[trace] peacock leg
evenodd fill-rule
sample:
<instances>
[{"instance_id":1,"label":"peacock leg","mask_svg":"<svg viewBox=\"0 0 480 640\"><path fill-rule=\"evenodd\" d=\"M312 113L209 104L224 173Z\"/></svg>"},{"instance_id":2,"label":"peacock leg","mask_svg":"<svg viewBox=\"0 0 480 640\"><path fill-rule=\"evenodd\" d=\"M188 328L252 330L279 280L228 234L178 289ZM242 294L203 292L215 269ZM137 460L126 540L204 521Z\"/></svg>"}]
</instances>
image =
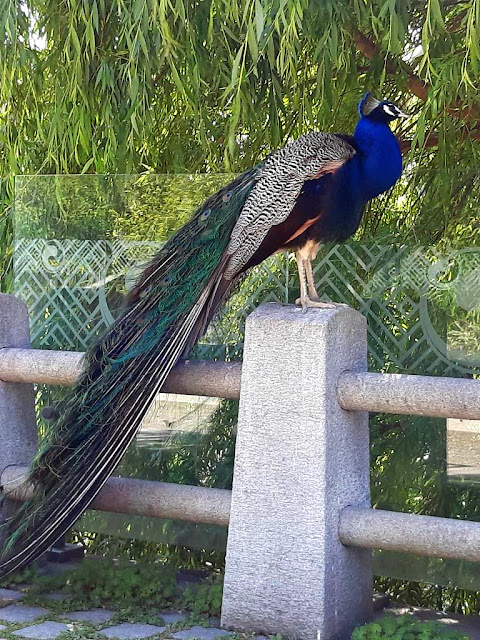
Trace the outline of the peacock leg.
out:
<instances>
[{"instance_id":1,"label":"peacock leg","mask_svg":"<svg viewBox=\"0 0 480 640\"><path fill-rule=\"evenodd\" d=\"M312 241L308 241L305 245L296 251L296 257L300 280L300 297L294 302L298 305L301 305L303 312L306 312L308 308L317 308L332 309L341 305L334 303L329 303L321 301L316 290L311 262L311 259L315 257L318 249L318 244Z\"/></svg>"},{"instance_id":2,"label":"peacock leg","mask_svg":"<svg viewBox=\"0 0 480 640\"><path fill-rule=\"evenodd\" d=\"M307 301L309 300L308 296L307 287L307 282L305 268L305 261L298 250L296 252L296 259L299 276L300 288L300 297L294 302L298 305L301 305L303 312L306 312L308 307Z\"/></svg>"},{"instance_id":3,"label":"peacock leg","mask_svg":"<svg viewBox=\"0 0 480 640\"><path fill-rule=\"evenodd\" d=\"M320 298L316 289L314 278L313 270L310 256L305 263L305 268L307 281L308 289L310 300L317 302L320 302Z\"/></svg>"}]
</instances>

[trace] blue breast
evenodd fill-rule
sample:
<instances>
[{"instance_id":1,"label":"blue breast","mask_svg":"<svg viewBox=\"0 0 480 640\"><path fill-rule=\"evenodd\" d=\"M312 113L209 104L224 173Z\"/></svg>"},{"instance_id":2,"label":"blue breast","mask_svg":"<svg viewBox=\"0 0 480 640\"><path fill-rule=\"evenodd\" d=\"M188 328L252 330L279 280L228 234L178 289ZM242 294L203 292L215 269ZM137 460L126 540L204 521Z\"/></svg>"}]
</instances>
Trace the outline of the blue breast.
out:
<instances>
[{"instance_id":1,"label":"blue breast","mask_svg":"<svg viewBox=\"0 0 480 640\"><path fill-rule=\"evenodd\" d=\"M360 169L359 184L362 195L367 201L390 189L400 177L402 172L402 159L400 149L397 140L389 128L388 124L372 121L367 118L361 118L355 130L354 139L359 152L359 159Z\"/></svg>"},{"instance_id":2,"label":"blue breast","mask_svg":"<svg viewBox=\"0 0 480 640\"><path fill-rule=\"evenodd\" d=\"M398 142L386 124L372 122L362 117L356 128L354 138L357 153L333 174L328 174L318 179L306 182L298 202L298 209L322 214L309 235L321 242L332 241L343 242L355 232L360 222L365 205L371 199L392 187L401 175L402 169L402 160Z\"/></svg>"}]
</instances>

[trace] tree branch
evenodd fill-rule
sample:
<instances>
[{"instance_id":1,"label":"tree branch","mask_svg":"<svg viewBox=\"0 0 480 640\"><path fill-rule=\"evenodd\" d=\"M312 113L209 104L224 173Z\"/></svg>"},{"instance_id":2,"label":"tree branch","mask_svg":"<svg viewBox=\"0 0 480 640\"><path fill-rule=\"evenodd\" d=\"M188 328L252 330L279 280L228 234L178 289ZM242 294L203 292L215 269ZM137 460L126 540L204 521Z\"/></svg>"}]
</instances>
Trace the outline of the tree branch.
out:
<instances>
[{"instance_id":1,"label":"tree branch","mask_svg":"<svg viewBox=\"0 0 480 640\"><path fill-rule=\"evenodd\" d=\"M431 86L423 81L410 66L402 61L396 60L383 53L375 42L363 34L356 27L352 27L351 33L358 51L362 53L366 58L370 60L376 56L384 56L387 74L395 74L401 71L406 72L409 90L414 95L425 102L427 99ZM477 128L480 115L479 110L475 106L469 107L465 107L457 101L452 104L452 106L446 109L447 113L453 117L474 124Z\"/></svg>"},{"instance_id":2,"label":"tree branch","mask_svg":"<svg viewBox=\"0 0 480 640\"><path fill-rule=\"evenodd\" d=\"M405 64L400 65L400 63L389 56L385 58L386 73L391 74L397 74L401 66L408 76L408 85L412 93L418 97L423 101L427 100L428 91L430 87L422 81L420 77L416 75L412 69ZM369 38L362 33L356 28L352 28L352 34L357 50L361 52L364 56L370 60L378 55L382 55L380 48Z\"/></svg>"},{"instance_id":3,"label":"tree branch","mask_svg":"<svg viewBox=\"0 0 480 640\"><path fill-rule=\"evenodd\" d=\"M459 140L463 141L469 139L476 141L480 141L480 128L475 129L463 131L459 137ZM425 148L429 148L438 146L438 135L432 133L428 134L423 146ZM411 149L413 142L412 140L405 139L399 140L399 144L402 154L406 154Z\"/></svg>"}]
</instances>

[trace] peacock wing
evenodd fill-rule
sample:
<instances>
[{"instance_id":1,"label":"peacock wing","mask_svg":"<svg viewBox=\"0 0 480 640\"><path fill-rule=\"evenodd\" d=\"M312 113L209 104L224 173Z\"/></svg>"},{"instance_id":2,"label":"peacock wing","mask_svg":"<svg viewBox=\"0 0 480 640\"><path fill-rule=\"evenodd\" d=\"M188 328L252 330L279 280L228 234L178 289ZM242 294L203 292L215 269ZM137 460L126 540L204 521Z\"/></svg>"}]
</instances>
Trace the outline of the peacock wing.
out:
<instances>
[{"instance_id":1,"label":"peacock wing","mask_svg":"<svg viewBox=\"0 0 480 640\"><path fill-rule=\"evenodd\" d=\"M334 134L315 132L303 136L270 155L266 160L258 176L256 185L250 193L232 232L227 252L230 257L225 277L233 278L255 253L271 228L285 221L291 212L305 182L335 171L352 157L356 153L354 147L344 138Z\"/></svg>"}]
</instances>

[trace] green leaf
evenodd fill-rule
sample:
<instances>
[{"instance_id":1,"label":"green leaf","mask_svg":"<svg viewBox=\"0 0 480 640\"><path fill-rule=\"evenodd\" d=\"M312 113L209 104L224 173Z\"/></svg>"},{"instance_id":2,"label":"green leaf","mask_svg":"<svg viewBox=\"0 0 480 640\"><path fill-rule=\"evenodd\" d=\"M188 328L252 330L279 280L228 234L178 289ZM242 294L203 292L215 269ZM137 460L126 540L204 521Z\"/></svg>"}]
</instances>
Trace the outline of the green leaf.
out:
<instances>
[{"instance_id":1,"label":"green leaf","mask_svg":"<svg viewBox=\"0 0 480 640\"><path fill-rule=\"evenodd\" d=\"M86 29L86 38L87 44L90 48L91 55L93 56L95 52L96 47L94 31L93 24L93 19L88 22Z\"/></svg>"},{"instance_id":2,"label":"green leaf","mask_svg":"<svg viewBox=\"0 0 480 640\"><path fill-rule=\"evenodd\" d=\"M238 77L240 65L243 53L243 44L238 50L236 55L232 66L231 77L230 83L231 87L235 86Z\"/></svg>"},{"instance_id":3,"label":"green leaf","mask_svg":"<svg viewBox=\"0 0 480 640\"><path fill-rule=\"evenodd\" d=\"M91 157L84 165L80 172L82 174L83 174L87 173L88 169L93 165L94 161L94 157Z\"/></svg>"},{"instance_id":4,"label":"green leaf","mask_svg":"<svg viewBox=\"0 0 480 640\"><path fill-rule=\"evenodd\" d=\"M265 24L265 18L263 8L260 0L255 0L255 22L256 26L257 42L259 42L262 36L264 30Z\"/></svg>"},{"instance_id":5,"label":"green leaf","mask_svg":"<svg viewBox=\"0 0 480 640\"><path fill-rule=\"evenodd\" d=\"M80 56L81 54L81 48L79 39L76 31L73 27L70 29L69 36L70 34L70 39L75 49L77 55Z\"/></svg>"},{"instance_id":6,"label":"green leaf","mask_svg":"<svg viewBox=\"0 0 480 640\"><path fill-rule=\"evenodd\" d=\"M99 19L98 8L96 0L92 0L91 9L92 20L95 31L98 33L99 29Z\"/></svg>"},{"instance_id":7,"label":"green leaf","mask_svg":"<svg viewBox=\"0 0 480 640\"><path fill-rule=\"evenodd\" d=\"M445 26L440 5L439 0L429 0L431 10L435 20L440 27L445 28Z\"/></svg>"},{"instance_id":8,"label":"green leaf","mask_svg":"<svg viewBox=\"0 0 480 640\"><path fill-rule=\"evenodd\" d=\"M258 59L258 53L257 38L256 38L253 25L250 22L247 27L247 39L251 57L253 63L256 63Z\"/></svg>"}]
</instances>

